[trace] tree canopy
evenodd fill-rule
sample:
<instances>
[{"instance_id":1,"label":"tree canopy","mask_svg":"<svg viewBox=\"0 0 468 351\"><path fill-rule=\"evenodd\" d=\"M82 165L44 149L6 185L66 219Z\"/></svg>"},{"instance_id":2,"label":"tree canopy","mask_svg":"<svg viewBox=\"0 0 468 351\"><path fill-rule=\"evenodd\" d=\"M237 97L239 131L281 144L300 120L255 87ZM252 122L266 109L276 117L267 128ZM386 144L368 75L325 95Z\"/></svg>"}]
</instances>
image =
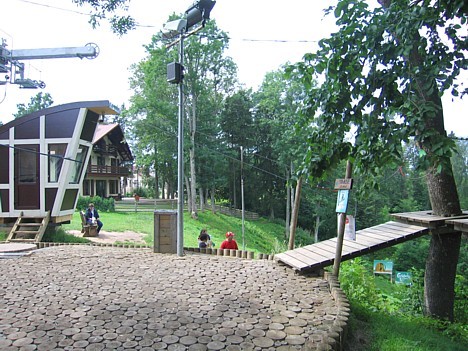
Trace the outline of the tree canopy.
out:
<instances>
[{"instance_id":1,"label":"tree canopy","mask_svg":"<svg viewBox=\"0 0 468 351\"><path fill-rule=\"evenodd\" d=\"M468 68L467 18L461 0L449 2L394 0L379 0L380 6L373 7L363 0L342 0L327 10L337 17L338 31L320 42L318 52L305 55L305 59L288 70L300 77L305 87L311 87L305 100L299 127L309 129L309 146L304 168L313 178L319 178L343 160L352 160L357 174L367 175L366 179L378 187L377 177L388 164L396 166L401 162L403 142L414 140L418 148L419 164L425 169L428 189L433 214L441 216L461 215L460 203L451 164L455 143L445 132L441 96L447 90L455 97L464 97L468 92L457 79L461 71ZM425 301L428 314L443 318L453 319L454 280L460 245L460 232L443 235L433 234L426 267L425 286ZM324 82L315 89L311 84L313 79Z\"/></svg>"},{"instance_id":2,"label":"tree canopy","mask_svg":"<svg viewBox=\"0 0 468 351\"><path fill-rule=\"evenodd\" d=\"M17 105L18 112L13 115L15 119L27 114L49 107L54 103L52 98L50 94L48 93L43 94L41 91L34 96L30 98L30 103L26 104L21 103Z\"/></svg>"}]
</instances>

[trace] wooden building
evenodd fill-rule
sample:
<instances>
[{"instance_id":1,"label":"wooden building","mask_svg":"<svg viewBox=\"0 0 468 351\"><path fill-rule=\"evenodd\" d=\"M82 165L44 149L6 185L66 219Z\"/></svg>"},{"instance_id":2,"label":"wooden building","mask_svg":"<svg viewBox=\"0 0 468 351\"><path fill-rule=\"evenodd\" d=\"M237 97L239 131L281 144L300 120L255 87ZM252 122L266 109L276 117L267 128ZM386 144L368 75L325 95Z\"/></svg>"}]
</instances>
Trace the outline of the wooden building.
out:
<instances>
[{"instance_id":1,"label":"wooden building","mask_svg":"<svg viewBox=\"0 0 468 351\"><path fill-rule=\"evenodd\" d=\"M91 156L87 167L82 189L81 195L86 196L99 196L103 198L107 198L112 197L116 199L121 199L125 194L125 189L128 182L128 178L132 176L131 170L132 168L133 157L128 144L125 140L121 127L116 123L114 124L98 124L94 135Z\"/></svg>"},{"instance_id":2,"label":"wooden building","mask_svg":"<svg viewBox=\"0 0 468 351\"><path fill-rule=\"evenodd\" d=\"M0 223L11 223L21 216L38 217L49 217L52 223L62 223L71 220L85 175L93 147L93 139L101 116L118 114L118 110L107 101L85 101L55 106L26 115L0 126Z\"/></svg>"}]
</instances>

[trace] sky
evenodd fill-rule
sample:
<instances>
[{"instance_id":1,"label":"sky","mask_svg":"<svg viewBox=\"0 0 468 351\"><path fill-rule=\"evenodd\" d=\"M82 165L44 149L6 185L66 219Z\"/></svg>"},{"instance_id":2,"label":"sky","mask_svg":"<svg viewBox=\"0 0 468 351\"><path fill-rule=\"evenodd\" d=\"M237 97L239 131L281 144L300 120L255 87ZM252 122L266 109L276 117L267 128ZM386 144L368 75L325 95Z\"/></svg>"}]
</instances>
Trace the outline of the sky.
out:
<instances>
[{"instance_id":1,"label":"sky","mask_svg":"<svg viewBox=\"0 0 468 351\"><path fill-rule=\"evenodd\" d=\"M74 58L24 61L26 68L25 78L44 81L46 89L21 89L15 84L0 85L0 121L5 123L13 119L12 115L17 111L17 104L27 104L33 96L40 92L51 94L55 105L66 103L91 100L108 100L116 106L127 105L132 92L129 86L130 66L144 59L146 55L144 45L150 43L152 35L160 31L172 13L181 14L192 4L193 0L131 0L128 13L135 18L139 25L136 29L121 37L112 32L106 21L94 30L88 22L90 9L77 7L69 0L3 0L0 24L0 37L6 40L9 50L16 49L79 47L89 43L97 44L100 52L98 57L91 60ZM231 39L227 55L231 56L238 67L238 78L245 86L257 89L267 72L277 70L283 63L300 61L305 53L314 51L317 47L317 41L328 36L334 27L332 17L324 18L323 10L333 2L322 0L291 0L287 2L266 0L218 0L211 13L219 28L227 33ZM444 101L446 129L461 137L468 137L468 100L453 102L448 96Z\"/></svg>"}]
</instances>

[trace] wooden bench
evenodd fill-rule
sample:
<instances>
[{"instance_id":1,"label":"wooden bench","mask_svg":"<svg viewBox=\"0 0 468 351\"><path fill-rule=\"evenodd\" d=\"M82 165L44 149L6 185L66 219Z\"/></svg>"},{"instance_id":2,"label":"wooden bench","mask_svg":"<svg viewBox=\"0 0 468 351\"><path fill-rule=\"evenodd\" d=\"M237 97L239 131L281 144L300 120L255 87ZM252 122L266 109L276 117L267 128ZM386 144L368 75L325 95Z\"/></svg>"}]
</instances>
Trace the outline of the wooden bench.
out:
<instances>
[{"instance_id":1,"label":"wooden bench","mask_svg":"<svg viewBox=\"0 0 468 351\"><path fill-rule=\"evenodd\" d=\"M83 237L96 237L98 236L97 231L97 224L90 224L86 221L86 217L84 212L82 211L80 211L81 222L82 226L81 233L83 233Z\"/></svg>"}]
</instances>

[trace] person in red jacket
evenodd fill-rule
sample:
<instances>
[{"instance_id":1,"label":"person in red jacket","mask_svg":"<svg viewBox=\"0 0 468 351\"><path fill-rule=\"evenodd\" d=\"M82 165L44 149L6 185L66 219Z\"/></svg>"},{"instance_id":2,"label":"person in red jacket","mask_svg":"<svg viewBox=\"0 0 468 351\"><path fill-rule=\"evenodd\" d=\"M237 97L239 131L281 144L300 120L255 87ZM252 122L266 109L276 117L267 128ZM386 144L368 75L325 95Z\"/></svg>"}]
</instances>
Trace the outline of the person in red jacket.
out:
<instances>
[{"instance_id":1,"label":"person in red jacket","mask_svg":"<svg viewBox=\"0 0 468 351\"><path fill-rule=\"evenodd\" d=\"M238 246L236 241L234 239L234 233L230 232L227 232L226 235L226 240L221 243L220 249L231 249L238 250Z\"/></svg>"}]
</instances>

